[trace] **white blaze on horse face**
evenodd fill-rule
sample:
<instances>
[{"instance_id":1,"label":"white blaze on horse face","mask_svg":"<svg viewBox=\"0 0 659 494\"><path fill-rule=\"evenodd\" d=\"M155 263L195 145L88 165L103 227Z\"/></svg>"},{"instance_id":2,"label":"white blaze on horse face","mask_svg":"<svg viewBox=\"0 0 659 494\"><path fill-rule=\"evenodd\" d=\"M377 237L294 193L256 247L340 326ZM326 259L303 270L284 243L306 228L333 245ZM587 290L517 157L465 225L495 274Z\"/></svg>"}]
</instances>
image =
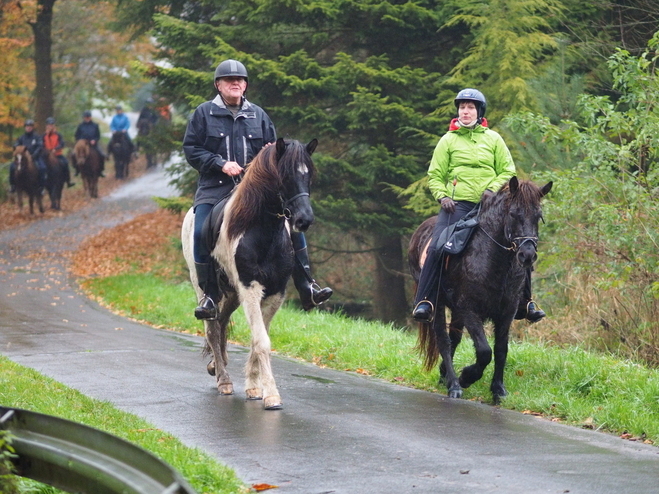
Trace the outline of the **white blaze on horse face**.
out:
<instances>
[{"instance_id":1,"label":"white blaze on horse face","mask_svg":"<svg viewBox=\"0 0 659 494\"><path fill-rule=\"evenodd\" d=\"M307 175L309 172L308 166L303 162L298 164L298 172L302 174L303 175Z\"/></svg>"}]
</instances>

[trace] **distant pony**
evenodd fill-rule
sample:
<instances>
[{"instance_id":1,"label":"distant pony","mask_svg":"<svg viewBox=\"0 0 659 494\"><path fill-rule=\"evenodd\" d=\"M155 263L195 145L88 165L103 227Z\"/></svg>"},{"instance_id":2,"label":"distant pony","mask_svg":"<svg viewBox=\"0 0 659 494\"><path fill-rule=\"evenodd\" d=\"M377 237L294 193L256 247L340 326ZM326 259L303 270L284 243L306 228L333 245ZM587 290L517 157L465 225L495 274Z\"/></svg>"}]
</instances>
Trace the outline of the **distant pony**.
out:
<instances>
[{"instance_id":1,"label":"distant pony","mask_svg":"<svg viewBox=\"0 0 659 494\"><path fill-rule=\"evenodd\" d=\"M432 370L441 355L440 382L445 381L449 397L461 398L463 390L481 378L485 369L493 358L483 327L484 322L489 319L494 323L494 373L490 387L495 403L507 394L503 380L508 348L509 329L516 313L527 270L537 259L538 223L542 217L541 200L552 188L552 181L541 188L529 181L520 181L514 176L506 186L482 204L478 223L466 248L460 256L447 256L439 264L441 280L434 321L419 324L419 348L423 356L425 370ZM417 283L437 216L425 221L413 234L408 251L408 262L414 279ZM462 336L464 326L468 331L475 347L476 363L464 368L458 380L453 365L453 356ZM447 329L445 307L451 310L451 322Z\"/></svg>"},{"instance_id":2,"label":"distant pony","mask_svg":"<svg viewBox=\"0 0 659 494\"><path fill-rule=\"evenodd\" d=\"M218 281L222 294L218 306L220 315L217 320L204 321L206 333L207 351L212 352L213 359L208 366L209 373L216 376L218 391L224 395L233 394L233 385L226 368L228 362L227 345L227 329L232 313L242 304L252 335L250 352L245 369L246 377L245 391L247 399L263 399L265 409L279 409L283 405L271 370L269 327L272 319L284 301L286 287L294 266L294 253L289 230L306 231L314 220L309 195L310 184L314 171L311 155L317 146L315 139L305 146L294 140L286 141L280 138L275 145L263 148L248 166L245 175L228 200L211 254L219 268ZM194 212L192 208L185 217L182 229L183 252L190 272L191 281L200 299L203 294L198 285L193 253Z\"/></svg>"},{"instance_id":3,"label":"distant pony","mask_svg":"<svg viewBox=\"0 0 659 494\"><path fill-rule=\"evenodd\" d=\"M88 139L79 139L74 146L71 160L74 168L79 171L83 181L84 189L91 198L98 198L98 181L101 171L101 156L96 147L91 145Z\"/></svg>"},{"instance_id":4,"label":"distant pony","mask_svg":"<svg viewBox=\"0 0 659 494\"><path fill-rule=\"evenodd\" d=\"M47 170L46 188L49 194L51 202L51 209L56 210L61 210L61 202L62 192L65 182L66 182L63 169L55 150L49 150L44 159Z\"/></svg>"},{"instance_id":5,"label":"distant pony","mask_svg":"<svg viewBox=\"0 0 659 494\"><path fill-rule=\"evenodd\" d=\"M108 146L108 153L113 156L115 167L115 178L121 180L127 178L129 173L129 166L131 161L133 148L126 133L122 132L114 132Z\"/></svg>"},{"instance_id":6,"label":"distant pony","mask_svg":"<svg viewBox=\"0 0 659 494\"><path fill-rule=\"evenodd\" d=\"M21 145L15 148L13 154L14 163L16 164L14 179L16 188L19 210L23 210L23 193L28 196L29 202L30 214L34 215L34 202L36 202L41 213L44 212L39 180L39 171L31 155L25 146Z\"/></svg>"}]
</instances>

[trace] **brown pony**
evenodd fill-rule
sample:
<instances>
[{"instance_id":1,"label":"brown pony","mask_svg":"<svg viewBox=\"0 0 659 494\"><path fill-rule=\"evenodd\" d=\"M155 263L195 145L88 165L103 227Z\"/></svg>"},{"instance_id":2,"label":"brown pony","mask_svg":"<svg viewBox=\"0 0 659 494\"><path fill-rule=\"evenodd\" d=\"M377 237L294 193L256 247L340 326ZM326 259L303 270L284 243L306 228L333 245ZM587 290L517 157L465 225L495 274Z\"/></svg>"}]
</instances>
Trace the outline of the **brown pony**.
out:
<instances>
[{"instance_id":1,"label":"brown pony","mask_svg":"<svg viewBox=\"0 0 659 494\"><path fill-rule=\"evenodd\" d=\"M62 192L65 181L64 174L61 165L57 156L55 150L50 150L46 155L44 159L47 169L47 173L46 188L49 194L51 202L51 209L56 210L61 210L61 202Z\"/></svg>"},{"instance_id":2,"label":"brown pony","mask_svg":"<svg viewBox=\"0 0 659 494\"><path fill-rule=\"evenodd\" d=\"M16 165L15 172L15 182L17 194L17 201L21 212L23 207L23 194L27 194L29 198L30 214L34 215L34 202L36 201L40 212L43 213L44 209L42 201L42 197L39 185L39 171L31 155L25 146L16 146L13 154L13 158Z\"/></svg>"},{"instance_id":3,"label":"brown pony","mask_svg":"<svg viewBox=\"0 0 659 494\"><path fill-rule=\"evenodd\" d=\"M89 141L85 139L80 139L75 144L71 158L73 166L80 174L83 180L84 188L91 198L98 198L98 181L101 171L101 157L99 152L96 147L91 145Z\"/></svg>"}]
</instances>

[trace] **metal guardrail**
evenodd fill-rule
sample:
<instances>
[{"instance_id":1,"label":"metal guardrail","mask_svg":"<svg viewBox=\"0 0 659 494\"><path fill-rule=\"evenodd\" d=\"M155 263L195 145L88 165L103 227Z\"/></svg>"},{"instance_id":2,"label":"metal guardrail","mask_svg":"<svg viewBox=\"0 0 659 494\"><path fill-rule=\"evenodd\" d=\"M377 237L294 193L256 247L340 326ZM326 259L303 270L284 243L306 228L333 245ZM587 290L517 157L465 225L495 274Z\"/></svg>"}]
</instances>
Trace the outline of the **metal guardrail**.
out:
<instances>
[{"instance_id":1,"label":"metal guardrail","mask_svg":"<svg viewBox=\"0 0 659 494\"><path fill-rule=\"evenodd\" d=\"M25 410L0 407L0 428L9 431L12 436L12 445L17 456L13 461L18 475L36 480L69 492L97 494L196 494L192 488L172 467L145 450L115 436L87 426L59 418Z\"/></svg>"}]
</instances>

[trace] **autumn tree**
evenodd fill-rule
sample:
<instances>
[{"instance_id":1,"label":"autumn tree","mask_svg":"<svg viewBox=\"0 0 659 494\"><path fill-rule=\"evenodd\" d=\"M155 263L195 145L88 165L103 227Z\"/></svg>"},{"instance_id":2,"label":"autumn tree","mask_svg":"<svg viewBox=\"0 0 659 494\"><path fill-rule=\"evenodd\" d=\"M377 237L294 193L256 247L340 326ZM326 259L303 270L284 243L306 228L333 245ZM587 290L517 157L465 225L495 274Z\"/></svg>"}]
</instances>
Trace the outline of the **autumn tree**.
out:
<instances>
[{"instance_id":1,"label":"autumn tree","mask_svg":"<svg viewBox=\"0 0 659 494\"><path fill-rule=\"evenodd\" d=\"M32 42L31 33L28 26L23 22L22 12L16 1L0 3L0 64L3 68L2 82L0 84L0 133L3 137L0 141L0 155L6 160L16 137L14 129L22 128L24 120L28 115L34 82L34 70L32 64L26 62Z\"/></svg>"}]
</instances>

